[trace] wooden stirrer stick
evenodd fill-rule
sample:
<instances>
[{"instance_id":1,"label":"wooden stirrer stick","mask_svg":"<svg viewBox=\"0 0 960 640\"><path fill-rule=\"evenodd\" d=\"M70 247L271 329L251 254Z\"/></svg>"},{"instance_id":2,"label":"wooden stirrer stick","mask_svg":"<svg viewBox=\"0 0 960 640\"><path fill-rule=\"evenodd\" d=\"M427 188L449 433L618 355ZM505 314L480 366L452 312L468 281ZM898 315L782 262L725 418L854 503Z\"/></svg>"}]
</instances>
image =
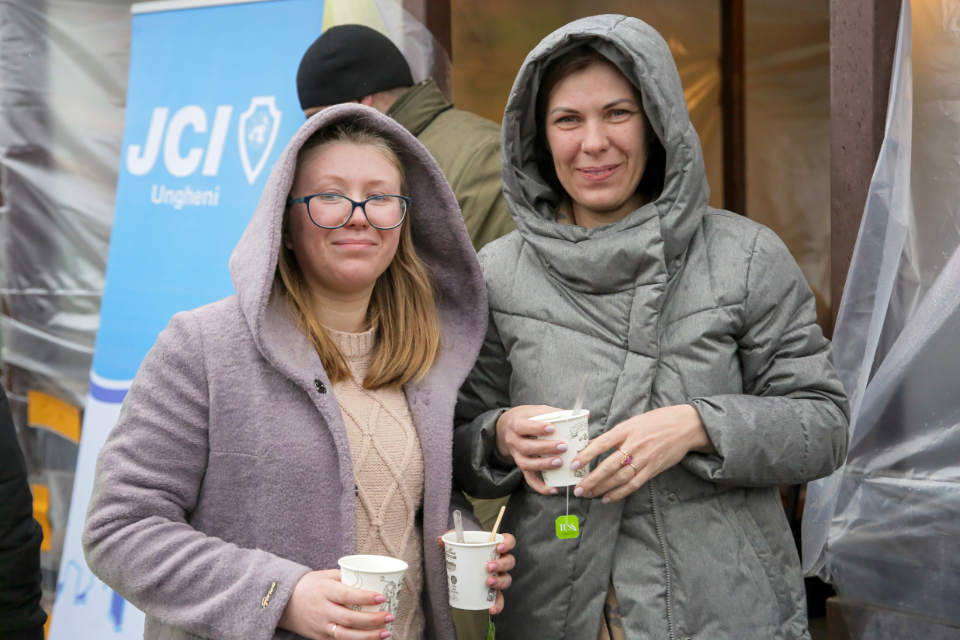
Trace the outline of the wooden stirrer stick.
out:
<instances>
[{"instance_id":1,"label":"wooden stirrer stick","mask_svg":"<svg viewBox=\"0 0 960 640\"><path fill-rule=\"evenodd\" d=\"M502 518L504 514L505 509L505 505L501 507L498 517L492 530L490 538L487 542L494 542Z\"/></svg>"}]
</instances>

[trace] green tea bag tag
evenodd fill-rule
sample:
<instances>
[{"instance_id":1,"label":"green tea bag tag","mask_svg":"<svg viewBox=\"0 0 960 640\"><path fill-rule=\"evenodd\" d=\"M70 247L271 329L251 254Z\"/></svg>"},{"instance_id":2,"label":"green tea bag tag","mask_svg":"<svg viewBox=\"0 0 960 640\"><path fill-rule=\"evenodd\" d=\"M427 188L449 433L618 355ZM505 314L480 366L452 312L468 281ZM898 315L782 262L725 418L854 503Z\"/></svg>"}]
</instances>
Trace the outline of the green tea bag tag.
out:
<instances>
[{"instance_id":1,"label":"green tea bag tag","mask_svg":"<svg viewBox=\"0 0 960 640\"><path fill-rule=\"evenodd\" d=\"M488 615L488 628L487 633L486 640L495 640L495 627L494 623L490 620Z\"/></svg>"},{"instance_id":2,"label":"green tea bag tag","mask_svg":"<svg viewBox=\"0 0 960 640\"><path fill-rule=\"evenodd\" d=\"M579 521L576 515L559 516L556 521L556 534L559 539L568 539L577 538L579 535Z\"/></svg>"},{"instance_id":3,"label":"green tea bag tag","mask_svg":"<svg viewBox=\"0 0 960 640\"><path fill-rule=\"evenodd\" d=\"M579 521L577 515L569 515L569 485L566 489L566 515L558 517L556 521L556 534L559 539L571 539L579 537Z\"/></svg>"}]
</instances>

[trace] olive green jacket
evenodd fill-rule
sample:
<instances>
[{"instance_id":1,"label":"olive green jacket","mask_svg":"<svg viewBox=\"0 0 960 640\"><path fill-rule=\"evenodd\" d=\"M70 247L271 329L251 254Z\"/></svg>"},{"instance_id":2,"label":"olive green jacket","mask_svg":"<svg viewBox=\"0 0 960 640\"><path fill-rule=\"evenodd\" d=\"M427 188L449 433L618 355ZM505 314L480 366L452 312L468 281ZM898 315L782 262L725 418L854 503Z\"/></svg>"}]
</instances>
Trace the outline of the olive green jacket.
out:
<instances>
[{"instance_id":1,"label":"olive green jacket","mask_svg":"<svg viewBox=\"0 0 960 640\"><path fill-rule=\"evenodd\" d=\"M500 127L495 123L474 114L456 109L445 97L434 80L430 79L412 87L392 105L387 114L418 138L439 164L457 199L472 243L478 251L486 244L516 229L501 190L501 156Z\"/></svg>"}]
</instances>

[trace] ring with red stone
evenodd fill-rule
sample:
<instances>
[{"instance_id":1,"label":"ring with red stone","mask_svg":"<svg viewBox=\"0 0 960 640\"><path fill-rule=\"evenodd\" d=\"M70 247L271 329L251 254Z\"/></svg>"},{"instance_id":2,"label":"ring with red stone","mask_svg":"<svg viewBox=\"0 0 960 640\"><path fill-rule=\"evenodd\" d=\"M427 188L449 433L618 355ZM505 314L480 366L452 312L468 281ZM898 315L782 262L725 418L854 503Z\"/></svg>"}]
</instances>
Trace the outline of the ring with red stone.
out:
<instances>
[{"instance_id":1,"label":"ring with red stone","mask_svg":"<svg viewBox=\"0 0 960 640\"><path fill-rule=\"evenodd\" d=\"M617 449L624 455L619 465L623 466L631 464L633 460L633 455L629 454L621 449Z\"/></svg>"}]
</instances>

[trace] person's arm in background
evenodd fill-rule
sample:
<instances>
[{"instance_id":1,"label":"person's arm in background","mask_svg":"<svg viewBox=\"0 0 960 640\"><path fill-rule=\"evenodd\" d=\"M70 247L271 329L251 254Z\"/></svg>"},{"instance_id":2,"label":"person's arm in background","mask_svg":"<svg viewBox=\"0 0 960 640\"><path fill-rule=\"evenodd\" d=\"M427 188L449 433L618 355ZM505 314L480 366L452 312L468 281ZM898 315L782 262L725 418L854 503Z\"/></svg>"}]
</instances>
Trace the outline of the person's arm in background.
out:
<instances>
[{"instance_id":1,"label":"person's arm in background","mask_svg":"<svg viewBox=\"0 0 960 640\"><path fill-rule=\"evenodd\" d=\"M492 138L476 147L466 167L457 180L451 185L460 205L464 221L474 247L478 251L487 244L515 230L516 226L513 220L502 192L501 173L501 159L499 138Z\"/></svg>"},{"instance_id":2,"label":"person's arm in background","mask_svg":"<svg viewBox=\"0 0 960 640\"><path fill-rule=\"evenodd\" d=\"M499 498L513 493L520 485L523 479L522 471L513 463L505 460L497 453L497 420L511 406L509 387L512 370L495 321L491 312L486 336L473 369L460 389L455 414L454 439L454 476L456 484L467 494L477 498ZM481 265L484 257L481 253Z\"/></svg>"},{"instance_id":3,"label":"person's arm in background","mask_svg":"<svg viewBox=\"0 0 960 640\"><path fill-rule=\"evenodd\" d=\"M43 626L47 617L40 604L41 591L40 549L43 536L41 526L33 517L33 501L27 477L27 470L18 440L8 400L4 392L0 388L0 640L42 640L44 636Z\"/></svg>"}]
</instances>

